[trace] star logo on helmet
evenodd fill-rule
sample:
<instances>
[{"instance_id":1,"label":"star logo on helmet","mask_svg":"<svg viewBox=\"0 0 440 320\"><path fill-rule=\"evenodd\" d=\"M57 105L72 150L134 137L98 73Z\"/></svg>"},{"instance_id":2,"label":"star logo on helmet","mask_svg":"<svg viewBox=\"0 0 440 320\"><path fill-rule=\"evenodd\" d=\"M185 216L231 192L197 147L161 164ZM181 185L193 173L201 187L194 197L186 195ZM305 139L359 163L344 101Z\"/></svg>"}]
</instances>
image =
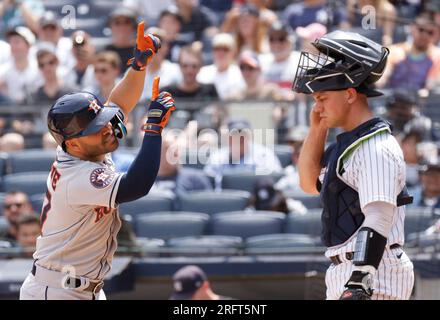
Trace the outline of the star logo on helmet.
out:
<instances>
[{"instance_id":1,"label":"star logo on helmet","mask_svg":"<svg viewBox=\"0 0 440 320\"><path fill-rule=\"evenodd\" d=\"M97 112L98 113L101 108L102 107L98 104L96 99L95 99L91 101L89 99L89 106L88 110L90 111L94 111L96 115Z\"/></svg>"}]
</instances>

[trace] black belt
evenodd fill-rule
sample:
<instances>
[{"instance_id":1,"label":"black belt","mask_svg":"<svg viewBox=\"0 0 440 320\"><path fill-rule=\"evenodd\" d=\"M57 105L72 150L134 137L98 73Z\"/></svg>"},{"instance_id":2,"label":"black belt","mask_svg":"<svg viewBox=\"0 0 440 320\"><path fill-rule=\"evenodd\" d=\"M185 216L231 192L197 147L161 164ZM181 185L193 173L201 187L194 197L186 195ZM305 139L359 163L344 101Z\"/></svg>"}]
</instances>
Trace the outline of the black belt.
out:
<instances>
[{"instance_id":1,"label":"black belt","mask_svg":"<svg viewBox=\"0 0 440 320\"><path fill-rule=\"evenodd\" d=\"M340 260L340 255L336 255L330 257L331 262L335 265L338 265L342 263L341 258ZM348 252L346 253L345 254L345 258L350 261L353 260L354 256L354 252ZM396 249L401 247L401 245L397 243L393 244L388 248L392 249Z\"/></svg>"},{"instance_id":2,"label":"black belt","mask_svg":"<svg viewBox=\"0 0 440 320\"><path fill-rule=\"evenodd\" d=\"M103 281L95 283L90 282L88 287L87 287L82 290L86 291L91 292L95 294L99 292L103 287ZM68 288L78 288L82 286L81 279L80 279L72 277L68 277L66 280L66 284ZM36 274L36 265L34 261L31 272L34 277Z\"/></svg>"}]
</instances>

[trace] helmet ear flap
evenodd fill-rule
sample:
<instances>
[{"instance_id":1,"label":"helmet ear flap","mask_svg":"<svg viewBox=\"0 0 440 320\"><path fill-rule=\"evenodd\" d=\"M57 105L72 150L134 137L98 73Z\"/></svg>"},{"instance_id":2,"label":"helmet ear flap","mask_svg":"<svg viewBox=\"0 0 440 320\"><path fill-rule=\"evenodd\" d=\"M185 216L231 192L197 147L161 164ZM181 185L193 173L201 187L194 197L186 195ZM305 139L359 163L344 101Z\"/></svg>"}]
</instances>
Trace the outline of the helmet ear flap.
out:
<instances>
[{"instance_id":1,"label":"helmet ear flap","mask_svg":"<svg viewBox=\"0 0 440 320\"><path fill-rule=\"evenodd\" d=\"M126 137L127 135L127 131L126 127L124 123L124 117L122 112L120 110L110 121L110 122L112 125L115 135L118 139L122 139Z\"/></svg>"}]
</instances>

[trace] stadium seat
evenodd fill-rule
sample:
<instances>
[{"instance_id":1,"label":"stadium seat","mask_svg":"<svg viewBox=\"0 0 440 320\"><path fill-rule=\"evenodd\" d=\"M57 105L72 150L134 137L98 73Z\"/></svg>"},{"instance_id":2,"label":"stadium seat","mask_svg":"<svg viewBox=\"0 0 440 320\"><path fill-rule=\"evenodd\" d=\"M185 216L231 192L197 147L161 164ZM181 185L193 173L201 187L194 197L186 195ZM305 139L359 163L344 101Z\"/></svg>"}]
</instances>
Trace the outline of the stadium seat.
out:
<instances>
[{"instance_id":1,"label":"stadium seat","mask_svg":"<svg viewBox=\"0 0 440 320\"><path fill-rule=\"evenodd\" d=\"M45 196L45 194L35 194L31 196L30 196L29 200L30 200L32 206L35 212L39 214L41 212Z\"/></svg>"},{"instance_id":2,"label":"stadium seat","mask_svg":"<svg viewBox=\"0 0 440 320\"><path fill-rule=\"evenodd\" d=\"M0 216L0 232L2 232L8 228L8 222L6 218L2 216Z\"/></svg>"},{"instance_id":3,"label":"stadium seat","mask_svg":"<svg viewBox=\"0 0 440 320\"><path fill-rule=\"evenodd\" d=\"M245 244L245 253L248 254L271 253L271 254L280 253L287 253L310 248L316 247L318 242L316 238L306 234L290 234L282 233L280 234L275 234L261 235L247 238Z\"/></svg>"},{"instance_id":4,"label":"stadium seat","mask_svg":"<svg viewBox=\"0 0 440 320\"><path fill-rule=\"evenodd\" d=\"M284 214L278 212L266 211L253 211L249 212L245 211L237 211L233 212L218 213L212 216L209 228L210 233L216 235L223 235L236 236L246 238L253 236L266 234L281 233L284 225Z\"/></svg>"},{"instance_id":5,"label":"stadium seat","mask_svg":"<svg viewBox=\"0 0 440 320\"><path fill-rule=\"evenodd\" d=\"M0 193L0 216L4 215L3 214L4 205L4 201L5 193L1 192Z\"/></svg>"},{"instance_id":6,"label":"stadium seat","mask_svg":"<svg viewBox=\"0 0 440 320\"><path fill-rule=\"evenodd\" d=\"M226 211L243 210L248 204L250 196L250 192L235 190L222 190L221 192L211 191L190 192L179 196L179 210L201 212L211 214Z\"/></svg>"},{"instance_id":7,"label":"stadium seat","mask_svg":"<svg viewBox=\"0 0 440 320\"><path fill-rule=\"evenodd\" d=\"M179 251L175 250L181 255L188 255L192 256L197 255L216 254L221 255L232 255L237 254L242 246L242 238L233 236L209 235L203 235L205 236L191 237L182 237L169 239L167 242L167 246L171 248L180 249Z\"/></svg>"},{"instance_id":8,"label":"stadium seat","mask_svg":"<svg viewBox=\"0 0 440 320\"><path fill-rule=\"evenodd\" d=\"M283 168L287 167L288 166L292 163L292 147L291 147L288 145L275 145L274 148L275 153L277 156Z\"/></svg>"},{"instance_id":9,"label":"stadium seat","mask_svg":"<svg viewBox=\"0 0 440 320\"><path fill-rule=\"evenodd\" d=\"M155 193L151 193L141 198L131 202L122 203L119 208L121 214L127 214L133 216L143 213L148 213L160 211L173 211L173 199L171 196L163 195Z\"/></svg>"},{"instance_id":10,"label":"stadium seat","mask_svg":"<svg viewBox=\"0 0 440 320\"><path fill-rule=\"evenodd\" d=\"M309 209L315 209L322 208L321 201L319 195L311 195L306 193L299 190L300 191L288 192L284 192L284 195L289 198L291 198L295 200L301 201L306 208Z\"/></svg>"},{"instance_id":11,"label":"stadium seat","mask_svg":"<svg viewBox=\"0 0 440 320\"><path fill-rule=\"evenodd\" d=\"M276 173L268 175L255 175L254 173L244 172L228 172L223 175L222 182L222 189L229 189L244 190L252 193L254 191L257 181L264 178L273 178L274 182L278 181L282 177L282 173Z\"/></svg>"},{"instance_id":12,"label":"stadium seat","mask_svg":"<svg viewBox=\"0 0 440 320\"><path fill-rule=\"evenodd\" d=\"M56 154L54 150L30 149L17 152L10 153L9 157L7 161L7 172L11 174L12 173L16 173L36 171L44 171L49 172L52 165L56 157Z\"/></svg>"},{"instance_id":13,"label":"stadium seat","mask_svg":"<svg viewBox=\"0 0 440 320\"><path fill-rule=\"evenodd\" d=\"M320 236L322 227L321 218L322 210L318 209L310 209L306 214L302 215L293 213L289 213L286 218L286 224L284 232L286 233L301 234L307 234L311 236L316 237Z\"/></svg>"},{"instance_id":14,"label":"stadium seat","mask_svg":"<svg viewBox=\"0 0 440 320\"><path fill-rule=\"evenodd\" d=\"M432 209L420 207L421 208L408 208L408 206L405 210L405 238L410 234L416 233L424 231L434 224L435 221L440 218L440 215L434 214Z\"/></svg>"},{"instance_id":15,"label":"stadium seat","mask_svg":"<svg viewBox=\"0 0 440 320\"><path fill-rule=\"evenodd\" d=\"M9 154L4 152L0 152L0 180L6 173L7 165L8 157L9 159Z\"/></svg>"},{"instance_id":16,"label":"stadium seat","mask_svg":"<svg viewBox=\"0 0 440 320\"><path fill-rule=\"evenodd\" d=\"M204 233L209 219L208 215L201 213L183 213L179 214L169 213L150 213L146 214L141 214L136 217L136 221L135 228L137 236L144 237L153 238L168 239L174 237L199 236Z\"/></svg>"},{"instance_id":17,"label":"stadium seat","mask_svg":"<svg viewBox=\"0 0 440 320\"><path fill-rule=\"evenodd\" d=\"M37 171L35 172L28 172L9 174L4 177L4 191L21 191L25 192L29 196L36 194L41 194L46 192L46 184L48 176L48 172L41 172Z\"/></svg>"}]
</instances>

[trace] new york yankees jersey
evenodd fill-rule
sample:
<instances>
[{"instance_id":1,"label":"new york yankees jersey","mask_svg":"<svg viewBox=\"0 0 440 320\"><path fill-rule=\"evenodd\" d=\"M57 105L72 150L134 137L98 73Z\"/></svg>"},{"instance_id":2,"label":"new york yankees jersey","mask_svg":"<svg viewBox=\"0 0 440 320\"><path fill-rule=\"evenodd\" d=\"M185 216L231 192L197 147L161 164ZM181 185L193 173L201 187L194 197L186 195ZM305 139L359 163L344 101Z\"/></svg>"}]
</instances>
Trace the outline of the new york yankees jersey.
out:
<instances>
[{"instance_id":1,"label":"new york yankees jersey","mask_svg":"<svg viewBox=\"0 0 440 320\"><path fill-rule=\"evenodd\" d=\"M95 162L85 161L70 155L58 147L57 152L57 158L52 167L47 182L47 191L41 215L42 233L38 238L34 255L37 264L44 268L59 271L74 273L78 276L101 280L110 270L113 256L117 246L116 237L121 225L115 201L122 173L116 173L109 153L103 162Z\"/></svg>"},{"instance_id":2,"label":"new york yankees jersey","mask_svg":"<svg viewBox=\"0 0 440 320\"><path fill-rule=\"evenodd\" d=\"M362 210L367 204L378 201L386 202L395 206L392 228L387 240L387 246L394 244L404 245L404 206L398 207L396 201L398 195L404 187L405 183L405 175L406 169L402 151L396 139L387 131L376 134L364 141L349 155L343 159L343 173L338 177L359 193L360 205ZM343 244L326 249L326 256L329 257L348 252L353 252L355 245L357 232ZM326 167L322 169L320 177L322 183Z\"/></svg>"}]
</instances>

